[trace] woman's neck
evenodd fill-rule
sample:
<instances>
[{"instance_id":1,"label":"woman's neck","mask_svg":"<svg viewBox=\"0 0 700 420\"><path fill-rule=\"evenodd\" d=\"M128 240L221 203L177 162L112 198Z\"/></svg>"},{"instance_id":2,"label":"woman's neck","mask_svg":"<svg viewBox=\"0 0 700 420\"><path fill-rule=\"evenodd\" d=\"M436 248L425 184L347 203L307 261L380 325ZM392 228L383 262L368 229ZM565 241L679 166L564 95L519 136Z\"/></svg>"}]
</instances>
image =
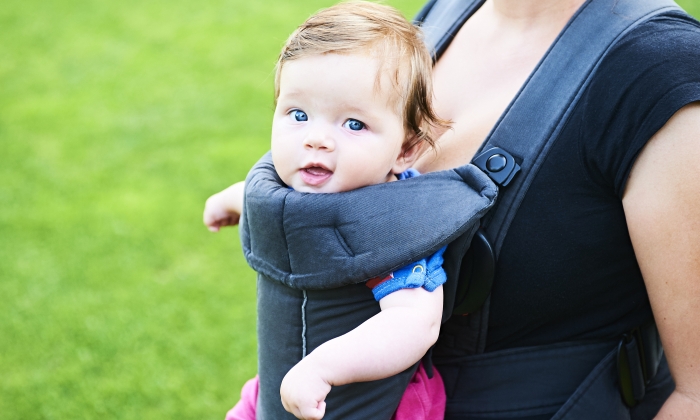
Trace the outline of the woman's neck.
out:
<instances>
[{"instance_id":1,"label":"woman's neck","mask_svg":"<svg viewBox=\"0 0 700 420\"><path fill-rule=\"evenodd\" d=\"M438 115L453 121L452 128L439 137L440 152L437 156L428 154L424 155L416 166L421 172L455 167L469 162L493 126L571 17L586 0L487 0L478 11L466 22L435 66L434 77L435 104Z\"/></svg>"},{"instance_id":2,"label":"woman's neck","mask_svg":"<svg viewBox=\"0 0 700 420\"><path fill-rule=\"evenodd\" d=\"M560 27L567 22L576 11L586 0L487 0L482 7L482 12L488 13L494 19L498 25L521 31L528 31L537 28L552 26Z\"/></svg>"}]
</instances>

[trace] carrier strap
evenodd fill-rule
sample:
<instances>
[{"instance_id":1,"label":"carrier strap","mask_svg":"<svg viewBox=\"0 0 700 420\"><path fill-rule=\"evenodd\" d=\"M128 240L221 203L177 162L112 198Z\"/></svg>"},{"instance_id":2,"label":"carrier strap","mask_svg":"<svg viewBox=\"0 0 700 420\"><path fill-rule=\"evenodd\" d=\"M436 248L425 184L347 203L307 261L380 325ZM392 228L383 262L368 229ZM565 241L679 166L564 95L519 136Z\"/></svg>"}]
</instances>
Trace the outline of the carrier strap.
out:
<instances>
[{"instance_id":1,"label":"carrier strap","mask_svg":"<svg viewBox=\"0 0 700 420\"><path fill-rule=\"evenodd\" d=\"M500 415L500 417L551 415L563 405L601 360L609 356L612 370L615 340L607 342L571 343L511 349L469 356L465 357L454 364L440 365L440 372L443 378L450 402L454 402L453 406L448 407L448 413L453 416L476 417L480 414Z\"/></svg>"},{"instance_id":2,"label":"carrier strap","mask_svg":"<svg viewBox=\"0 0 700 420\"><path fill-rule=\"evenodd\" d=\"M511 349L468 356L439 367L449 397L445 419L493 419L533 417L546 415L557 420L581 419L630 418L628 408L620 394L617 384L618 379L619 357L617 342L612 340L593 342L575 342ZM670 376L663 352L645 352L654 368L654 372L645 385L648 395L643 404L635 409L635 418L651 418L668 396ZM648 336L653 336L656 328L651 324L640 330L649 330Z\"/></svg>"},{"instance_id":3,"label":"carrier strap","mask_svg":"<svg viewBox=\"0 0 700 420\"><path fill-rule=\"evenodd\" d=\"M477 159L493 148L501 148L513 155L522 169L506 188L502 188L496 204L483 221L486 237L492 245L496 259L500 253L505 237L525 195L575 106L602 60L619 39L639 24L661 13L681 9L671 0L588 0L574 15L552 45L494 127L477 153ZM419 15L428 46L434 49L436 58L440 56L466 19L483 4L483 0L462 1L452 0L430 2ZM472 349L465 349L470 353L482 353L485 347L489 308L488 298L478 312L470 315L475 320L471 323Z\"/></svg>"},{"instance_id":4,"label":"carrier strap","mask_svg":"<svg viewBox=\"0 0 700 420\"><path fill-rule=\"evenodd\" d=\"M432 0L426 4L413 20L423 28L425 43L430 49L434 59L437 60L442 55L466 20L486 1L484 0Z\"/></svg>"}]
</instances>

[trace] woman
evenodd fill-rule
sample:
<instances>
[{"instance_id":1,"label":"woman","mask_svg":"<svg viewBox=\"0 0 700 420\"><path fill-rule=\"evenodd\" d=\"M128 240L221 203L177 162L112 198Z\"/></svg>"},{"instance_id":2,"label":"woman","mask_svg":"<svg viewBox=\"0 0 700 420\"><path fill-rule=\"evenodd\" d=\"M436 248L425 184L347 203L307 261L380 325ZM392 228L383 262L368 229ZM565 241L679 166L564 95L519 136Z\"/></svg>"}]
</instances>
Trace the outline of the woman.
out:
<instances>
[{"instance_id":1,"label":"woman","mask_svg":"<svg viewBox=\"0 0 700 420\"><path fill-rule=\"evenodd\" d=\"M617 342L625 334L655 319L675 385L675 391L663 359L640 406L622 414L609 413L611 418L654 418L661 419L700 418L700 279L700 103L700 24L677 13L666 13L632 29L610 51L581 97L528 191L502 245L490 300L490 314L484 351L486 355L569 342ZM437 155L426 155L417 167L423 173L467 164L532 71L584 0L487 0L461 27L435 64L435 95L438 115L453 121L453 129L441 134ZM451 354L453 361L439 365L448 389L448 419L513 418L550 419L559 407L529 407L526 400L520 410L498 411L499 401L492 410L468 401L468 362L459 363L459 346L453 346L466 322L455 316L444 328L436 354ZM538 377L523 379L524 387L537 386ZM585 413L573 418L593 418ZM427 25L428 38L435 37Z\"/></svg>"}]
</instances>

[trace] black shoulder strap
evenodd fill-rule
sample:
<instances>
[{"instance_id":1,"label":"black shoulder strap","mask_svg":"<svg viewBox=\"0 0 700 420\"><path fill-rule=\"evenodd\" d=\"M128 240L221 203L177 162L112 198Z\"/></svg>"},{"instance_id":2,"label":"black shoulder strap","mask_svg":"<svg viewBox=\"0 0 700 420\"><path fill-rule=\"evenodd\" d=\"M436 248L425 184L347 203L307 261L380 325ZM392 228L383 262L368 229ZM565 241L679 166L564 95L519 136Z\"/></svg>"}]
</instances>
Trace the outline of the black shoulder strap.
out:
<instances>
[{"instance_id":1,"label":"black shoulder strap","mask_svg":"<svg viewBox=\"0 0 700 420\"><path fill-rule=\"evenodd\" d=\"M506 177L501 189L497 203L484 220L485 232L497 258L511 223L530 185L577 102L603 58L616 42L637 25L663 12L681 9L671 0L588 0L574 15L552 45L494 127L472 162L490 175L488 163L493 155L501 155L504 149L520 164L521 173L514 177ZM420 18L428 46L440 54L466 20L484 1L436 0ZM488 321L489 302L488 298L479 312L471 315L479 318L478 325L472 333L476 335L474 353L482 353L485 346Z\"/></svg>"},{"instance_id":2,"label":"black shoulder strap","mask_svg":"<svg viewBox=\"0 0 700 420\"><path fill-rule=\"evenodd\" d=\"M486 1L484 0L430 0L414 18L414 22L422 27L424 35L424 41L431 51L435 60L439 58L445 50L466 20Z\"/></svg>"}]
</instances>

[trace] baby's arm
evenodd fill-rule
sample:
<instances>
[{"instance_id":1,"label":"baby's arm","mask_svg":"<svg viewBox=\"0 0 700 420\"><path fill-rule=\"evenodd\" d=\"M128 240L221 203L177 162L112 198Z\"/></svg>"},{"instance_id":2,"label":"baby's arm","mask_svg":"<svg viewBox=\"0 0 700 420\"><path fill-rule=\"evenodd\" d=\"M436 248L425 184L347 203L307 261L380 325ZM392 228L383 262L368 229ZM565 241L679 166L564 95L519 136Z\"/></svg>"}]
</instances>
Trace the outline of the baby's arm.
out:
<instances>
[{"instance_id":1,"label":"baby's arm","mask_svg":"<svg viewBox=\"0 0 700 420\"><path fill-rule=\"evenodd\" d=\"M245 182L241 181L210 197L206 200L203 216L203 222L211 232L218 232L221 227L238 224L243 209L244 183Z\"/></svg>"},{"instance_id":2,"label":"baby's arm","mask_svg":"<svg viewBox=\"0 0 700 420\"><path fill-rule=\"evenodd\" d=\"M400 373L420 360L437 340L442 316L443 294L441 286L430 292L423 288L403 289L392 293L380 299L381 312L346 334L322 344L290 370L282 381L280 392L285 409L297 417L309 420L322 418L325 411L325 399L332 386L382 379Z\"/></svg>"}]
</instances>

